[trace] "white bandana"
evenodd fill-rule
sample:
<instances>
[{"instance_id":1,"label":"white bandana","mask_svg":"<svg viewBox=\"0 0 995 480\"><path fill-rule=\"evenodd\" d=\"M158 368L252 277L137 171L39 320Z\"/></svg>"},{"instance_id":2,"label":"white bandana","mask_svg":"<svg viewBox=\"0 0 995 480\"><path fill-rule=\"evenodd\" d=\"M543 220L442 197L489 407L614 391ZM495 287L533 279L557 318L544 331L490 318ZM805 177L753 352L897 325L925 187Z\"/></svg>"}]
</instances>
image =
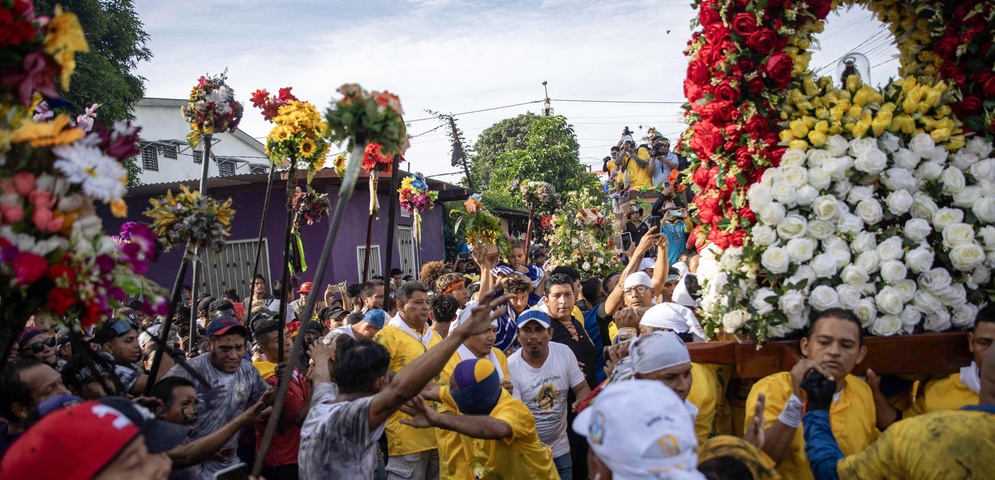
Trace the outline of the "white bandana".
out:
<instances>
[{"instance_id":1,"label":"white bandana","mask_svg":"<svg viewBox=\"0 0 995 480\"><path fill-rule=\"evenodd\" d=\"M426 325L425 328L425 332L423 335L419 335L412 330L401 318L399 312L390 320L388 324L398 328L421 342L426 349L428 348L434 334L433 330Z\"/></svg>"},{"instance_id":2,"label":"white bandana","mask_svg":"<svg viewBox=\"0 0 995 480\"><path fill-rule=\"evenodd\" d=\"M492 347L486 358L493 364L498 375L499 381L504 381L504 374L501 366ZM479 358L462 343L458 348L456 352L461 361L478 359Z\"/></svg>"},{"instance_id":3,"label":"white bandana","mask_svg":"<svg viewBox=\"0 0 995 480\"><path fill-rule=\"evenodd\" d=\"M968 366L962 367L960 371L960 381L969 389L975 393L980 395L981 385L980 381L979 370L976 363L972 361L972 363Z\"/></svg>"}]
</instances>

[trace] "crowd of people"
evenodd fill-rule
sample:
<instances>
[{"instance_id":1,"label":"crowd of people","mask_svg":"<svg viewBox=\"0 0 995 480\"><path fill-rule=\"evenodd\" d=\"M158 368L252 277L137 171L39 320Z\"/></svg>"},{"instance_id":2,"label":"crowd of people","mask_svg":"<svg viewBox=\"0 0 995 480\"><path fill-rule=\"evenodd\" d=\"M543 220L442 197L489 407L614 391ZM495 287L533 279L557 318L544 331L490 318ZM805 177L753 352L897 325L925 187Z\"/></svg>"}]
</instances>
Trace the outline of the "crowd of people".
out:
<instances>
[{"instance_id":1,"label":"crowd of people","mask_svg":"<svg viewBox=\"0 0 995 480\"><path fill-rule=\"evenodd\" d=\"M291 375L275 435L262 461L265 479L676 479L995 478L995 466L985 456L995 439L995 306L982 307L967 338L974 362L947 377L914 381L855 369L867 352L860 320L850 310L832 309L818 313L798 341L803 358L789 371L754 380L734 378L730 366L693 362L687 344L706 340L695 314L700 291L685 196L666 184L649 213L633 205L620 220L629 237L613 274L586 279L573 267L550 264L544 251L515 242L508 258L480 250L454 262L426 262L416 280L398 270L362 283L286 286L257 275L243 298L234 290L192 298L188 288L164 343L159 337L165 319L143 315L139 302L88 331L60 328L39 315L22 331L0 376L0 478L243 478L259 455L280 377ZM635 146L628 131L607 168L627 187L671 176L668 169L678 168L666 138L653 136L649 145ZM306 350L297 363L288 364L294 338L302 335ZM320 291L312 321L303 321L306 302Z\"/></svg>"}]
</instances>

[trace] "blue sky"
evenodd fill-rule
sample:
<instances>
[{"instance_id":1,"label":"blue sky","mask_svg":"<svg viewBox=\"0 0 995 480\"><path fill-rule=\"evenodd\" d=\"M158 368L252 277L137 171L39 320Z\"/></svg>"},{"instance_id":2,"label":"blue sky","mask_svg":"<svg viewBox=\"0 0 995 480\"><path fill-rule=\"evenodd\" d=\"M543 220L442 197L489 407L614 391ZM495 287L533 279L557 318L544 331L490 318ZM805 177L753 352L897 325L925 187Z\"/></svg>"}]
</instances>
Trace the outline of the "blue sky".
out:
<instances>
[{"instance_id":1,"label":"blue sky","mask_svg":"<svg viewBox=\"0 0 995 480\"><path fill-rule=\"evenodd\" d=\"M342 83L358 82L368 89L392 91L400 96L408 121L426 118L425 109L458 113L543 99L542 80L548 81L550 98L565 99L683 102L682 84L686 68L685 49L695 12L685 0L543 1L372 0L353 2L308 0L271 1L243 0L136 0L136 8L150 38L153 61L140 64L137 72L145 77L148 97L185 98L199 75L229 70L229 82L247 109L241 128L254 137L265 137L270 127L248 100L255 89L293 86L295 95L325 109ZM577 132L583 161L598 167L625 125L636 131L653 126L673 138L683 127L680 103L652 104L570 103L553 101L554 113L566 116ZM834 65L836 59L860 43L875 66L898 52L889 42L892 38L868 12L858 8L831 14L811 66ZM432 175L456 172L449 164L449 142L441 128L414 138L407 156L411 168ZM470 142L492 123L529 111L540 112L541 103L457 117ZM873 84L897 74L897 60L872 69ZM440 125L434 119L411 122L408 133L418 135ZM438 178L456 182L458 174Z\"/></svg>"}]
</instances>

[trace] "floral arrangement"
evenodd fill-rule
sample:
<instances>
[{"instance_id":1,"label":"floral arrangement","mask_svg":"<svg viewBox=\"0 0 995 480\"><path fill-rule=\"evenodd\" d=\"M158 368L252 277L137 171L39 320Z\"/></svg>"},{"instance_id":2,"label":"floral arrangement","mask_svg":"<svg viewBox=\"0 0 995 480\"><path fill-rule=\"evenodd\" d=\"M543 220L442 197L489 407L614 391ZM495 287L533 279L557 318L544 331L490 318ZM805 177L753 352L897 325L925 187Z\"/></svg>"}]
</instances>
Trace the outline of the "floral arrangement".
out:
<instances>
[{"instance_id":1,"label":"floral arrangement","mask_svg":"<svg viewBox=\"0 0 995 480\"><path fill-rule=\"evenodd\" d=\"M310 225L320 222L329 215L331 207L329 199L327 194L317 192L312 188L309 185L306 190L297 189L297 193L293 201L293 207L296 213L295 220L295 229L298 229L305 224Z\"/></svg>"},{"instance_id":2,"label":"floral arrangement","mask_svg":"<svg viewBox=\"0 0 995 480\"><path fill-rule=\"evenodd\" d=\"M368 92L357 84L344 84L337 91L344 96L326 111L326 118L329 128L329 140L336 143L347 142L349 151L353 148L357 139L361 140L365 149L366 144L376 143L380 146L376 153L389 158L395 153L403 155L409 145L403 118L403 111L398 97L388 92Z\"/></svg>"},{"instance_id":3,"label":"floral arrangement","mask_svg":"<svg viewBox=\"0 0 995 480\"><path fill-rule=\"evenodd\" d=\"M120 244L104 233L94 202L108 203L114 216L125 217L126 171L121 162L137 153L138 129L123 121L110 128L95 127L87 120L93 106L74 123L70 116L39 109L41 94L54 99L61 95L53 80L59 77L59 86L67 90L75 66L74 53L89 50L76 16L56 7L54 18L36 17L31 1L18 0L0 4L0 17L4 18L4 36L0 51L0 160L0 296L4 302L0 334L8 343L31 315L38 313L79 319L84 327L92 326L144 289L139 276L148 270L147 262L155 259L155 248L148 248L148 237ZM146 291L146 312L162 313L160 303Z\"/></svg>"},{"instance_id":4,"label":"floral arrangement","mask_svg":"<svg viewBox=\"0 0 995 480\"><path fill-rule=\"evenodd\" d=\"M613 240L617 234L614 222L605 213L609 211L600 200L595 198L583 190L567 193L564 204L552 217L552 231L549 241L550 245L549 258L554 265L567 265L578 269L584 277L607 274L616 267L617 250Z\"/></svg>"},{"instance_id":5,"label":"floral arrangement","mask_svg":"<svg viewBox=\"0 0 995 480\"><path fill-rule=\"evenodd\" d=\"M179 194L174 196L169 190L165 197L150 199L152 207L144 213L153 220L151 228L158 236L167 251L177 246L186 247L194 245L205 248L212 248L219 252L225 245L224 238L230 235L231 220L234 212L231 208L231 198L224 202L219 202L211 197L203 196L197 191L193 191L181 184Z\"/></svg>"},{"instance_id":6,"label":"floral arrangement","mask_svg":"<svg viewBox=\"0 0 995 480\"><path fill-rule=\"evenodd\" d=\"M334 159L333 168L337 175L342 176L345 174L347 162L347 157L343 154L338 154Z\"/></svg>"},{"instance_id":7,"label":"floral arrangement","mask_svg":"<svg viewBox=\"0 0 995 480\"><path fill-rule=\"evenodd\" d=\"M243 106L235 100L233 90L225 83L227 70L218 76L201 76L196 86L192 88L187 106L181 107L181 113L190 126L192 130L187 139L192 148L196 148L201 137L223 132L235 132L242 118L243 112Z\"/></svg>"},{"instance_id":8,"label":"floral arrangement","mask_svg":"<svg viewBox=\"0 0 995 480\"><path fill-rule=\"evenodd\" d=\"M438 199L438 192L429 189L424 176L420 173L415 173L404 178L398 191L400 207L414 216L414 234L416 243L419 243L421 239L421 212L429 210L435 206L434 202Z\"/></svg>"},{"instance_id":9,"label":"floral arrangement","mask_svg":"<svg viewBox=\"0 0 995 480\"><path fill-rule=\"evenodd\" d=\"M560 198L553 185L547 182L535 181L524 181L518 188L529 211L536 213L541 213L550 212L554 209Z\"/></svg>"},{"instance_id":10,"label":"floral arrangement","mask_svg":"<svg viewBox=\"0 0 995 480\"><path fill-rule=\"evenodd\" d=\"M474 194L464 202L465 212L453 211L452 214L460 216L454 227L454 232L460 232L462 226L462 231L467 244L474 248L484 245L497 245L498 253L503 257L507 257L511 252L511 243L501 226L499 219L490 213L483 205L479 194Z\"/></svg>"},{"instance_id":11,"label":"floral arrangement","mask_svg":"<svg viewBox=\"0 0 995 480\"><path fill-rule=\"evenodd\" d=\"M315 173L324 167L325 159L329 151L329 142L323 137L328 126L323 120L319 112L312 104L299 100L290 93L291 88L281 89L278 97L270 98L265 90L257 90L252 97L253 104L262 109L263 115L275 125L267 137L266 150L274 166L282 166L291 161L291 169L304 168L308 173L308 184L312 180ZM272 114L275 107L276 113Z\"/></svg>"}]
</instances>

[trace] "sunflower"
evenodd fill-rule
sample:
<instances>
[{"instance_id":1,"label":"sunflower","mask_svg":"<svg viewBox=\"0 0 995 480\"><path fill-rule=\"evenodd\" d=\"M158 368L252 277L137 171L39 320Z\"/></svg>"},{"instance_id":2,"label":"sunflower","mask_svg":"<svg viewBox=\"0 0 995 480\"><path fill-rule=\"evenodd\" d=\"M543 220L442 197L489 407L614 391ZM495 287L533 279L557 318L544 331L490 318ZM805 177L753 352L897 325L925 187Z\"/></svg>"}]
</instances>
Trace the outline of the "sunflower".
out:
<instances>
[{"instance_id":1,"label":"sunflower","mask_svg":"<svg viewBox=\"0 0 995 480\"><path fill-rule=\"evenodd\" d=\"M334 162L334 169L337 174L341 176L344 175L346 168L346 156L341 154L335 157Z\"/></svg>"},{"instance_id":2,"label":"sunflower","mask_svg":"<svg viewBox=\"0 0 995 480\"><path fill-rule=\"evenodd\" d=\"M41 147L70 144L84 136L85 132L79 129L67 128L70 118L64 114L60 114L50 123L37 123L27 119L15 130L10 134L10 143L18 143L29 142L32 147Z\"/></svg>"},{"instance_id":3,"label":"sunflower","mask_svg":"<svg viewBox=\"0 0 995 480\"><path fill-rule=\"evenodd\" d=\"M316 151L317 147L314 141L310 138L304 138L299 147L299 153L305 158L310 158Z\"/></svg>"}]
</instances>

